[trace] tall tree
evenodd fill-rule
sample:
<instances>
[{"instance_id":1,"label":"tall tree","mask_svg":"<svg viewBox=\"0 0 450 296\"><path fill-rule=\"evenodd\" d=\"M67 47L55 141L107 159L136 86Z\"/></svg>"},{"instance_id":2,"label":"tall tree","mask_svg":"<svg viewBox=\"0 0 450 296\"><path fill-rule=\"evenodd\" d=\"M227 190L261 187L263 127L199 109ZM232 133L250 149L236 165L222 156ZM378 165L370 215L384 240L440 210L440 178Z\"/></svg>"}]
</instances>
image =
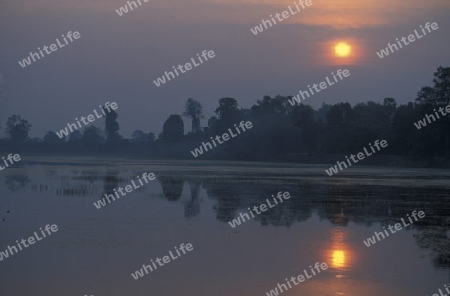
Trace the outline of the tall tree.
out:
<instances>
[{"instance_id":1,"label":"tall tree","mask_svg":"<svg viewBox=\"0 0 450 296\"><path fill-rule=\"evenodd\" d=\"M32 125L18 115L12 115L12 116L8 118L7 123L6 131L9 135L12 142L16 144L23 142L28 138L28 134L30 129Z\"/></svg>"},{"instance_id":2,"label":"tall tree","mask_svg":"<svg viewBox=\"0 0 450 296\"><path fill-rule=\"evenodd\" d=\"M109 144L116 143L120 140L120 136L118 132L119 130L119 125L117 121L118 114L113 110L109 111L105 110L106 115L105 124L105 128L106 140Z\"/></svg>"},{"instance_id":3,"label":"tall tree","mask_svg":"<svg viewBox=\"0 0 450 296\"><path fill-rule=\"evenodd\" d=\"M185 111L183 115L188 118L191 118L192 122L192 126L191 129L192 133L197 133L201 131L200 123L200 119L203 118L203 108L201 104L197 100L190 98L186 101L185 107Z\"/></svg>"},{"instance_id":4,"label":"tall tree","mask_svg":"<svg viewBox=\"0 0 450 296\"><path fill-rule=\"evenodd\" d=\"M164 141L174 142L177 141L181 140L184 135L184 123L180 115L170 115L168 119L164 122L163 127L162 133L160 133L159 138L160 139Z\"/></svg>"},{"instance_id":5,"label":"tall tree","mask_svg":"<svg viewBox=\"0 0 450 296\"><path fill-rule=\"evenodd\" d=\"M231 127L238 122L241 117L241 113L238 108L238 104L235 98L221 98L219 101L219 107L215 111L218 118L214 128L215 132L219 133L223 133Z\"/></svg>"},{"instance_id":6,"label":"tall tree","mask_svg":"<svg viewBox=\"0 0 450 296\"><path fill-rule=\"evenodd\" d=\"M440 67L436 70L438 71L434 73L434 80L433 78L434 87L438 101L442 104L448 105L450 102L450 67Z\"/></svg>"},{"instance_id":7,"label":"tall tree","mask_svg":"<svg viewBox=\"0 0 450 296\"><path fill-rule=\"evenodd\" d=\"M450 102L450 67L439 67L434 74L433 85L432 87L428 86L422 88L419 92L416 99L416 103L420 109L421 114L422 117L429 113L434 117L433 113L439 109L444 110ZM450 120L448 116L445 116L435 123L433 129L421 130L418 134L420 135L415 142L417 147L423 146L423 142L429 146L433 146L433 155L443 155L444 152L447 157L450 157ZM431 147L423 147L420 149L413 149L414 154L421 156L426 154L431 155L430 151ZM439 143L443 143L443 145L439 145Z\"/></svg>"},{"instance_id":8,"label":"tall tree","mask_svg":"<svg viewBox=\"0 0 450 296\"><path fill-rule=\"evenodd\" d=\"M221 98L219 101L219 106L215 111L216 115L220 118L219 119L225 120L229 118L235 117L236 114L239 113L237 100L233 98Z\"/></svg>"},{"instance_id":9,"label":"tall tree","mask_svg":"<svg viewBox=\"0 0 450 296\"><path fill-rule=\"evenodd\" d=\"M428 86L422 88L419 92L416 99L417 104L434 107L446 105L450 103L450 67L439 67L434 74L433 85L432 87Z\"/></svg>"}]
</instances>

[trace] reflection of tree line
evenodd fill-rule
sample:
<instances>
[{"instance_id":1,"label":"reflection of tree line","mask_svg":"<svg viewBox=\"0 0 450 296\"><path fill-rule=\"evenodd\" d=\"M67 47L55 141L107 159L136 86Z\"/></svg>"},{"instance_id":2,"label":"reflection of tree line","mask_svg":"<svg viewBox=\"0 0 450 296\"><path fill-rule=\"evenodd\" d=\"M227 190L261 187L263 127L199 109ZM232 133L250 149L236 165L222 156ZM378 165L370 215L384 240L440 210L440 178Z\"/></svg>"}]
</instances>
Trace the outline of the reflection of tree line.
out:
<instances>
[{"instance_id":1,"label":"reflection of tree line","mask_svg":"<svg viewBox=\"0 0 450 296\"><path fill-rule=\"evenodd\" d=\"M298 181L293 185L279 182L268 182L264 179L251 181L247 180L241 181L239 177L233 178L218 178L212 177L198 178L191 176L156 174L162 189L162 197L171 202L182 201L184 205L184 217L189 218L197 216L200 212L200 191L202 187L206 191L208 198L216 201L214 208L217 220L226 223L248 208L264 203L265 199L269 199L279 191L290 191L291 198L269 210L258 215L253 219L263 225L283 226L288 227L296 223L306 221L311 217L313 212L317 212L320 218L330 221L333 225L346 226L351 222L368 226L374 223L380 223L384 226L391 224L398 223L399 219L414 210L423 210L426 214L426 219L420 220L407 228L417 230L416 240L419 246L433 252L435 267L448 267L450 263L450 252L447 234L450 228L450 220L447 216L450 204L448 197L449 190L442 188L428 188L372 186L342 184L338 183L330 184L313 184L308 181ZM103 177L97 176L92 178L96 179L101 178L103 185L102 197L106 194L114 194L113 190L119 186L119 182L123 181L116 172ZM12 175L6 177L6 186L14 192L28 185L31 180L25 175ZM93 185L86 187L87 192L80 190L62 190L59 194L73 196L83 196L92 194ZM188 197L182 198L185 183L188 187ZM30 188L37 191L41 185Z\"/></svg>"},{"instance_id":2,"label":"reflection of tree line","mask_svg":"<svg viewBox=\"0 0 450 296\"><path fill-rule=\"evenodd\" d=\"M202 183L210 199L218 200L215 207L216 219L222 222L228 222L250 207L264 203L265 199L270 198L279 191L289 191L291 195L290 199L255 217L254 220L264 225L284 226L288 227L296 223L308 220L314 211L318 213L319 217L339 226L347 226L349 222L368 226L374 223L380 223L384 226L391 225L398 223L400 218L416 209L425 211L427 219L420 220L408 228L417 230L416 241L419 246L432 252L434 265L441 268L450 268L450 247L447 234L450 229L448 189L439 188L389 187L381 187L341 184L337 183L330 185L319 184L315 185L305 181L298 181L296 186L270 183L263 179L259 181L250 182L246 181L244 186L240 186L240 182L233 179L222 179L222 182L206 180Z\"/></svg>"},{"instance_id":3,"label":"reflection of tree line","mask_svg":"<svg viewBox=\"0 0 450 296\"><path fill-rule=\"evenodd\" d=\"M165 198L169 201L178 201L182 198L183 187L185 182L182 178L178 177L168 176L160 176L156 179L159 181L162 188L163 196ZM201 181L187 181L190 188L191 198L190 200L184 202L185 204L184 216L188 218L195 217L200 211L199 195L200 191ZM114 195L114 191L119 185L119 180L116 173L112 173L103 178L104 186L102 196L103 198L106 194L110 195ZM103 199L105 202L106 200L104 197Z\"/></svg>"}]
</instances>

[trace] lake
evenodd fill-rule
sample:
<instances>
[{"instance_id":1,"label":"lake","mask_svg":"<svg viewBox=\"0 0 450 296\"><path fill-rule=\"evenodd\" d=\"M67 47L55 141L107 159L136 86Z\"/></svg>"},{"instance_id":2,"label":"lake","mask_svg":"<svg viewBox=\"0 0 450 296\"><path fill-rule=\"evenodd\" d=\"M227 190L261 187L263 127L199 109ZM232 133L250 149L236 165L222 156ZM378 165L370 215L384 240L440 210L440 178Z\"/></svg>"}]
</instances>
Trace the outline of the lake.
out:
<instances>
[{"instance_id":1,"label":"lake","mask_svg":"<svg viewBox=\"0 0 450 296\"><path fill-rule=\"evenodd\" d=\"M111 158L51 157L23 157L22 161L0 172L0 252L15 244L16 240L26 239L48 224L57 224L58 231L0 262L0 283L3 296L30 295L36 296L67 295L123 296L127 295L264 296L280 284L286 284L286 278L296 277L318 262L325 262L329 268L282 293L286 295L362 295L366 296L395 295L432 295L449 283L450 241L450 172L438 169L418 169L353 166L331 177L324 172L330 166L247 162L150 160ZM367 248L363 241L411 214L415 210L424 212L427 216ZM92 204L116 189L130 184L145 172L154 174L157 178L99 209ZM182 244L192 244L193 250L136 280L130 275L157 258L161 258ZM282 192L290 192L290 198L233 228L228 222Z\"/></svg>"}]
</instances>

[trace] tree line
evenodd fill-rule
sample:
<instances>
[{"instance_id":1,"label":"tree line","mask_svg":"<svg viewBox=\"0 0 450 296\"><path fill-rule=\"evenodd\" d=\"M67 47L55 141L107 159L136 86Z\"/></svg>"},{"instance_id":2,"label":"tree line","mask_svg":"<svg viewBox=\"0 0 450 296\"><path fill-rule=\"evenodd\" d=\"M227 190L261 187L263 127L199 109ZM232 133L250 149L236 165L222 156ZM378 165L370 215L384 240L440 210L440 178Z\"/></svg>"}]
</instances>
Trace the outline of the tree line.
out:
<instances>
[{"instance_id":1,"label":"tree line","mask_svg":"<svg viewBox=\"0 0 450 296\"><path fill-rule=\"evenodd\" d=\"M222 134L243 120L252 122L255 128L249 133L226 143L198 158L244 160L302 160L327 155L355 153L376 139L387 140L389 145L384 154L401 156L413 161L418 160L436 162L450 155L450 119L446 116L420 129L415 128L414 123L450 104L450 67L439 67L434 74L432 86L421 87L414 102L398 105L394 98L385 98L382 103L373 102L359 103L353 106L348 103L324 104L316 110L308 105L302 104L292 106L288 101L293 96L265 96L249 108L241 108L235 98L226 97L220 99L213 115L207 121L206 127L201 125L204 114L202 104L191 97L186 101L184 114L171 114L163 124L162 131L156 139L156 134L138 129L133 132L130 139L123 138L119 133L118 114L114 111L106 114L104 129L90 125L82 131L76 130L67 137L59 138L55 132L49 130L43 138L29 138L29 132L33 125L18 115L14 115L7 119L5 131L7 136L0 140L0 149L13 148L32 153L52 153L97 154L102 153L177 158L192 158L190 151L199 146L201 142ZM186 130L182 116L191 122L190 131Z\"/></svg>"}]
</instances>

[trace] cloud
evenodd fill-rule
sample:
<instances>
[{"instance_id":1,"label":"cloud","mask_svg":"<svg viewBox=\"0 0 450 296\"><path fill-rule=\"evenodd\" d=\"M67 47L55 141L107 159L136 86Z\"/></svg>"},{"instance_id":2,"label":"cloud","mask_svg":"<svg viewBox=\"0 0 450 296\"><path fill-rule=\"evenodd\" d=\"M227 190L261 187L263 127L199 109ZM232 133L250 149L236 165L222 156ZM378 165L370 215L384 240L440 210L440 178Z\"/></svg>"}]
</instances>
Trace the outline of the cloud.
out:
<instances>
[{"instance_id":1,"label":"cloud","mask_svg":"<svg viewBox=\"0 0 450 296\"><path fill-rule=\"evenodd\" d=\"M337 28L351 28L376 27L399 24L426 16L444 10L450 10L450 1L446 0L429 0L425 4L423 0L358 0L312 0L313 4L301 13L288 19L287 22L301 23L309 25L326 26ZM268 17L268 14L272 14L286 10L288 6L295 7L294 0L289 1L285 0L235 0L231 5L236 6L249 5L253 5L252 11L245 10L241 13L248 15L264 10L266 14L261 14L262 17ZM228 0L210 0L206 2L219 3L227 6Z\"/></svg>"},{"instance_id":2,"label":"cloud","mask_svg":"<svg viewBox=\"0 0 450 296\"><path fill-rule=\"evenodd\" d=\"M311 25L316 25L329 26L339 28L350 28L373 27L401 24L412 20L422 18L437 11L450 8L450 2L446 0L441 0L429 1L425 6L423 0L390 0L386 1L374 0L367 0L363 1L357 0L337 0L333 1L323 0L315 0L313 5L314 9L312 9L299 18L299 22Z\"/></svg>"},{"instance_id":3,"label":"cloud","mask_svg":"<svg viewBox=\"0 0 450 296\"><path fill-rule=\"evenodd\" d=\"M332 0L312 0L313 4L302 12L287 19L284 23L297 23L316 26L326 26L338 29L376 27L401 24L416 19L422 19L437 12L450 11L450 0L430 0L425 3L421 0ZM190 0L188 4L175 0L153 0L146 3L140 0L143 4L125 16L127 20L142 20L146 22L171 23L208 23L215 22L237 24L251 24L269 18L269 15L287 10L288 6L295 7L293 0ZM103 16L107 15L118 18L114 10L125 5L127 1L121 0L80 0L76 1L68 0L42 0L38 2L31 0L18 0L5 5L5 9L8 13L29 14L43 14L48 15L49 11L62 11L61 16L67 16L73 13L98 13Z\"/></svg>"}]
</instances>

